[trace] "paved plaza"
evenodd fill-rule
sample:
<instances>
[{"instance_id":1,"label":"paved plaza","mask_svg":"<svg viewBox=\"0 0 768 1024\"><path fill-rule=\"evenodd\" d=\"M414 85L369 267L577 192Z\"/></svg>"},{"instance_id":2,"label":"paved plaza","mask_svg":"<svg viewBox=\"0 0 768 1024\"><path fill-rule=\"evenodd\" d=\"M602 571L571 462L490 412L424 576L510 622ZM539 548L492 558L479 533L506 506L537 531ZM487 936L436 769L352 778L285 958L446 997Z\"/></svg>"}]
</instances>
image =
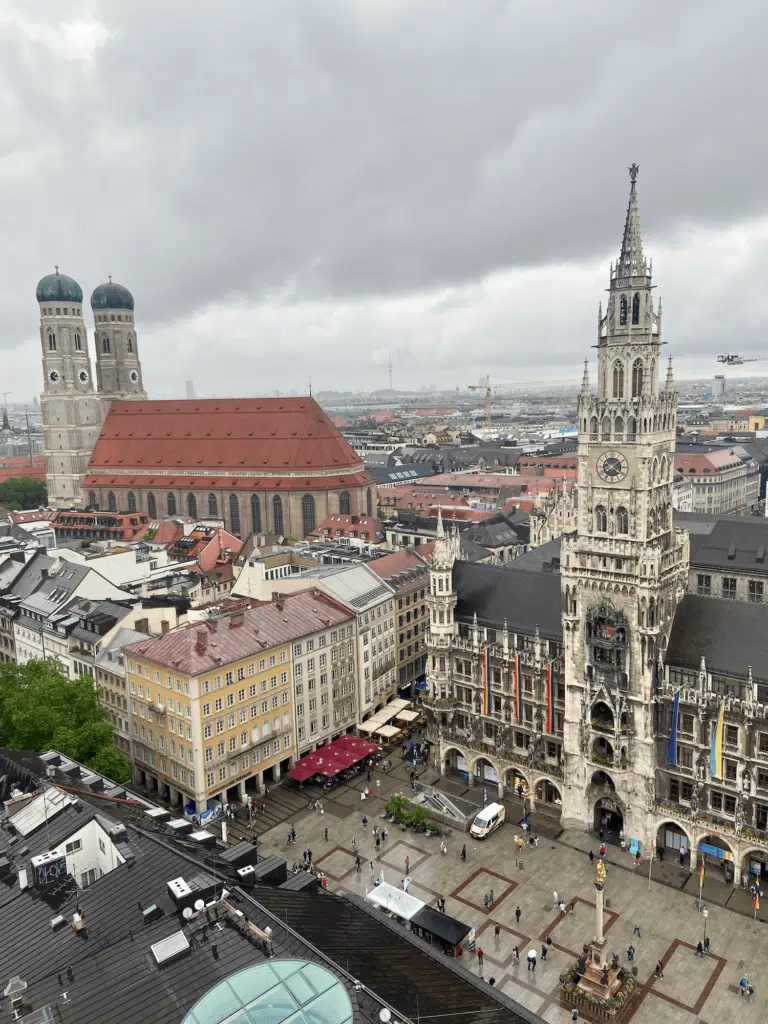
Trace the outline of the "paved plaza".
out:
<instances>
[{"instance_id":1,"label":"paved plaza","mask_svg":"<svg viewBox=\"0 0 768 1024\"><path fill-rule=\"evenodd\" d=\"M264 853L280 853L291 865L309 847L316 864L327 874L329 890L362 894L372 886L371 860L376 877L383 869L385 881L398 885L405 874L405 857L409 856L410 893L432 905L440 895L446 899L446 912L475 928L485 957L482 972L476 954L464 952L462 966L487 980L493 975L500 990L553 1024L570 1021L570 1011L559 1005L558 976L594 934L594 870L585 851L600 844L583 833L564 831L555 839L543 838L516 860L514 842L519 818L510 802L507 822L487 840L479 842L456 830L446 841L449 853L441 855L439 839L413 835L387 823L390 836L377 855L371 829L391 793L409 789L403 765L384 775L376 772L372 784L381 797L361 803L358 789L366 779L330 795L321 814L308 810L303 796L295 801L300 807L290 820L297 830L297 845L288 845L286 822L262 832L259 846ZM639 994L629 1017L637 1024L718 1024L738 1012L742 1024L768 1021L768 984L763 984L763 968L768 962L768 925L709 902L707 928L711 952L703 959L695 955L697 942L704 937L704 920L694 896L673 884L647 880L647 862L636 869L631 855L609 848L605 929L609 952L617 951L625 965L627 946L635 945ZM746 971L756 991L751 1002L741 997L737 984ZM554 889L568 906L574 899L575 911L562 915L552 905ZM526 970L525 955L530 947L537 949L538 961L534 975ZM355 839L364 864L358 874L351 845ZM549 935L553 942L545 964L541 960L541 945ZM657 959L665 966L662 980L653 978ZM521 952L521 963L514 967L511 952L516 944ZM493 888L495 904L486 910L483 900ZM466 864L459 859L463 842L469 851ZM370 821L366 830L360 824L364 812ZM632 934L636 921L641 935ZM330 830L327 844L323 831Z\"/></svg>"}]
</instances>

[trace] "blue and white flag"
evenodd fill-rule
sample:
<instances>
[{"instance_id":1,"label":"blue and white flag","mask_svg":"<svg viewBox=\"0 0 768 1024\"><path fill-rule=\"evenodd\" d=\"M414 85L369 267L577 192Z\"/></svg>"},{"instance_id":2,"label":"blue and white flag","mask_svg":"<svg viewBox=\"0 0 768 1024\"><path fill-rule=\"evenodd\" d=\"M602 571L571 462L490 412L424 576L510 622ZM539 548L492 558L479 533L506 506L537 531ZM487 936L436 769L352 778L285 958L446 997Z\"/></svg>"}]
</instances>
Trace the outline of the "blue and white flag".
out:
<instances>
[{"instance_id":1,"label":"blue and white flag","mask_svg":"<svg viewBox=\"0 0 768 1024\"><path fill-rule=\"evenodd\" d=\"M677 765L678 761L678 745L677 740L679 713L679 706L681 690L679 689L675 694L673 701L672 718L668 749L667 762L673 765Z\"/></svg>"}]
</instances>

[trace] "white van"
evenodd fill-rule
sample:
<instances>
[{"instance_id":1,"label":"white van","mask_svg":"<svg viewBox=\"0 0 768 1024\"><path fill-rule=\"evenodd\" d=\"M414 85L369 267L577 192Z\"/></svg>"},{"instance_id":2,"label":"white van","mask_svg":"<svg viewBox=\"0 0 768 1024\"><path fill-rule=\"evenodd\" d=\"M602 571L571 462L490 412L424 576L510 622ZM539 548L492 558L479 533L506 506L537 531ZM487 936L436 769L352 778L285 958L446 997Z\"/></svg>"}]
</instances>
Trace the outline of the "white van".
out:
<instances>
[{"instance_id":1,"label":"white van","mask_svg":"<svg viewBox=\"0 0 768 1024\"><path fill-rule=\"evenodd\" d=\"M483 808L478 813L470 828L470 835L479 839L485 838L500 825L501 825L505 818L505 808L501 805L497 803L490 803Z\"/></svg>"}]
</instances>

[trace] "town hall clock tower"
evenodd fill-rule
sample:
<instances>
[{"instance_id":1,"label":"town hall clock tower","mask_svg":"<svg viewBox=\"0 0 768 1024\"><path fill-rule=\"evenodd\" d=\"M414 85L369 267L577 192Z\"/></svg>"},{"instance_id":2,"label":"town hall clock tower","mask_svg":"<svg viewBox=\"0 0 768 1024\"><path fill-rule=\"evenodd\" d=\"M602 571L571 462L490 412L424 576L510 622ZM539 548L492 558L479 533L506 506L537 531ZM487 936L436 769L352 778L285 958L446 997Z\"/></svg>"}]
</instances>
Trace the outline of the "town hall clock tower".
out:
<instances>
[{"instance_id":1,"label":"town hall clock tower","mask_svg":"<svg viewBox=\"0 0 768 1024\"><path fill-rule=\"evenodd\" d=\"M672 529L672 500L677 399L670 360L662 383L661 303L654 304L651 265L643 255L636 187L638 165L631 165L628 209L619 259L611 269L607 305L598 315L596 393L591 389L587 365L579 398L578 501L575 532L563 537L561 559L566 695L564 730L565 774L564 821L589 827L603 823L647 843L640 829L655 801L653 698L658 669L676 606L686 586L689 555L687 534Z\"/></svg>"}]
</instances>

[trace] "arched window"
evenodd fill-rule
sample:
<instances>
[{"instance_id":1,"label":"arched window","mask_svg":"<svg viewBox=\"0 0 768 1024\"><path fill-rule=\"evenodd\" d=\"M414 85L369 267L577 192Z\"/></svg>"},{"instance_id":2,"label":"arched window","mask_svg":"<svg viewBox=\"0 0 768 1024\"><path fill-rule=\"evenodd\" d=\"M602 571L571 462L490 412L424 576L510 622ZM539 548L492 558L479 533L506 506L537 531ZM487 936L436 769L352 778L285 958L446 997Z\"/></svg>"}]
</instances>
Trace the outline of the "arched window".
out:
<instances>
[{"instance_id":1,"label":"arched window","mask_svg":"<svg viewBox=\"0 0 768 1024\"><path fill-rule=\"evenodd\" d=\"M254 493L251 497L251 505L252 527L253 532L257 533L261 533L262 529L262 523L260 497Z\"/></svg>"},{"instance_id":2,"label":"arched window","mask_svg":"<svg viewBox=\"0 0 768 1024\"><path fill-rule=\"evenodd\" d=\"M605 416L602 421L601 430L602 437L606 439L610 438L611 434L611 424L609 416Z\"/></svg>"},{"instance_id":3,"label":"arched window","mask_svg":"<svg viewBox=\"0 0 768 1024\"><path fill-rule=\"evenodd\" d=\"M81 336L79 332L75 332L74 337L75 351L81 351L82 349L81 340Z\"/></svg>"},{"instance_id":4,"label":"arched window","mask_svg":"<svg viewBox=\"0 0 768 1024\"><path fill-rule=\"evenodd\" d=\"M623 364L619 361L615 361L613 369L613 398L620 399L624 397L624 369Z\"/></svg>"},{"instance_id":5,"label":"arched window","mask_svg":"<svg viewBox=\"0 0 768 1024\"><path fill-rule=\"evenodd\" d=\"M108 335L104 334L102 338L102 350L103 354L110 354L110 341Z\"/></svg>"},{"instance_id":6,"label":"arched window","mask_svg":"<svg viewBox=\"0 0 768 1024\"><path fill-rule=\"evenodd\" d=\"M117 511L117 505L115 495L114 493L110 491L107 496L108 506L108 511Z\"/></svg>"},{"instance_id":7,"label":"arched window","mask_svg":"<svg viewBox=\"0 0 768 1024\"><path fill-rule=\"evenodd\" d=\"M157 518L157 511L156 500L153 492L149 492L147 496L147 513L149 518L153 520Z\"/></svg>"},{"instance_id":8,"label":"arched window","mask_svg":"<svg viewBox=\"0 0 768 1024\"><path fill-rule=\"evenodd\" d=\"M98 503L97 498L95 492L90 491L89 494L89 498L88 500L89 506L96 508L98 507Z\"/></svg>"},{"instance_id":9,"label":"arched window","mask_svg":"<svg viewBox=\"0 0 768 1024\"><path fill-rule=\"evenodd\" d=\"M624 427L624 422L622 416L617 416L614 421L614 435L617 439L621 439L623 435Z\"/></svg>"},{"instance_id":10,"label":"arched window","mask_svg":"<svg viewBox=\"0 0 768 1024\"><path fill-rule=\"evenodd\" d=\"M208 515L215 518L218 514L218 510L217 501L215 494L210 493L208 497Z\"/></svg>"},{"instance_id":11,"label":"arched window","mask_svg":"<svg viewBox=\"0 0 768 1024\"><path fill-rule=\"evenodd\" d=\"M56 351L56 339L55 335L52 331L48 333L48 346L50 351Z\"/></svg>"},{"instance_id":12,"label":"arched window","mask_svg":"<svg viewBox=\"0 0 768 1024\"><path fill-rule=\"evenodd\" d=\"M234 533L239 533L241 529L239 504L237 495L233 494L229 496L229 506L230 528Z\"/></svg>"},{"instance_id":13,"label":"arched window","mask_svg":"<svg viewBox=\"0 0 768 1024\"><path fill-rule=\"evenodd\" d=\"M135 493L131 491L132 492L128 492L127 499L127 509L129 513L136 513L137 509L137 505Z\"/></svg>"},{"instance_id":14,"label":"arched window","mask_svg":"<svg viewBox=\"0 0 768 1024\"><path fill-rule=\"evenodd\" d=\"M315 528L316 523L315 508L315 501L313 495L305 495L302 499L302 524L303 532L305 537L309 536Z\"/></svg>"},{"instance_id":15,"label":"arched window","mask_svg":"<svg viewBox=\"0 0 768 1024\"><path fill-rule=\"evenodd\" d=\"M627 422L627 428L628 440L632 440L636 434L637 430L637 423L635 417L630 417Z\"/></svg>"},{"instance_id":16,"label":"arched window","mask_svg":"<svg viewBox=\"0 0 768 1024\"><path fill-rule=\"evenodd\" d=\"M171 492L167 496L167 511L169 516L176 515L177 511L177 502L175 494Z\"/></svg>"},{"instance_id":17,"label":"arched window","mask_svg":"<svg viewBox=\"0 0 768 1024\"><path fill-rule=\"evenodd\" d=\"M595 508L595 529L599 532L607 532L607 513L605 507L600 505Z\"/></svg>"},{"instance_id":18,"label":"arched window","mask_svg":"<svg viewBox=\"0 0 768 1024\"><path fill-rule=\"evenodd\" d=\"M619 319L620 325L627 325L628 305L626 296L622 294L620 301L620 314Z\"/></svg>"},{"instance_id":19,"label":"arched window","mask_svg":"<svg viewBox=\"0 0 768 1024\"><path fill-rule=\"evenodd\" d=\"M632 324L635 325L639 324L640 320L640 298L638 293L635 293L632 300Z\"/></svg>"},{"instance_id":20,"label":"arched window","mask_svg":"<svg viewBox=\"0 0 768 1024\"><path fill-rule=\"evenodd\" d=\"M628 512L626 508L622 506L617 509L616 514L616 533L625 535L629 533L628 529L629 521Z\"/></svg>"},{"instance_id":21,"label":"arched window","mask_svg":"<svg viewBox=\"0 0 768 1024\"><path fill-rule=\"evenodd\" d=\"M592 416L590 423L590 433L596 436L598 431L598 420L596 416Z\"/></svg>"},{"instance_id":22,"label":"arched window","mask_svg":"<svg viewBox=\"0 0 768 1024\"><path fill-rule=\"evenodd\" d=\"M350 496L348 491L341 491L339 498L339 508L340 514L350 514L351 510Z\"/></svg>"},{"instance_id":23,"label":"arched window","mask_svg":"<svg viewBox=\"0 0 768 1024\"><path fill-rule=\"evenodd\" d=\"M284 535L284 531L283 510L282 501L279 495L274 495L272 503L273 505L273 522L275 534Z\"/></svg>"},{"instance_id":24,"label":"arched window","mask_svg":"<svg viewBox=\"0 0 768 1024\"><path fill-rule=\"evenodd\" d=\"M632 368L632 397L639 397L642 391L643 377L643 365L642 360L638 358L634 362Z\"/></svg>"},{"instance_id":25,"label":"arched window","mask_svg":"<svg viewBox=\"0 0 768 1024\"><path fill-rule=\"evenodd\" d=\"M370 487L368 487L366 495L366 512L367 516L371 517L373 513L372 506L372 491Z\"/></svg>"},{"instance_id":26,"label":"arched window","mask_svg":"<svg viewBox=\"0 0 768 1024\"><path fill-rule=\"evenodd\" d=\"M132 337L129 333L127 337L126 344L127 352L132 353L133 351Z\"/></svg>"},{"instance_id":27,"label":"arched window","mask_svg":"<svg viewBox=\"0 0 768 1024\"><path fill-rule=\"evenodd\" d=\"M188 494L187 499L187 513L190 518L197 518L197 505L196 498L194 494Z\"/></svg>"}]
</instances>

